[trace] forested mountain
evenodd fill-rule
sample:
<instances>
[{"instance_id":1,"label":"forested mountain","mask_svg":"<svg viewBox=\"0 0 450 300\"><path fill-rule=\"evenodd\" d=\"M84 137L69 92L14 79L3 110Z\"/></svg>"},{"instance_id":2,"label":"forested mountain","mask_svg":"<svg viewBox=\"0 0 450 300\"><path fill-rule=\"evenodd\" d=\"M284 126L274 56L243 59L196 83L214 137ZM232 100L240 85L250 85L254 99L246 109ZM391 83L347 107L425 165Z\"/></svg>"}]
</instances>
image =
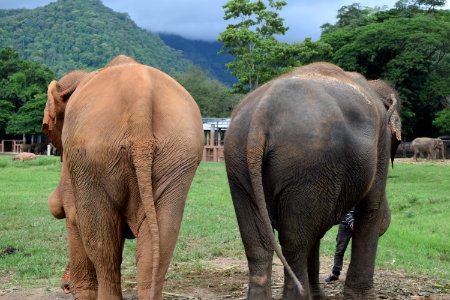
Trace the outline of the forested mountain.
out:
<instances>
[{"instance_id":1,"label":"forested mountain","mask_svg":"<svg viewBox=\"0 0 450 300\"><path fill-rule=\"evenodd\" d=\"M169 73L186 71L190 63L177 51L167 46L157 35L140 28L124 13L118 13L103 5L100 0L61 0L30 10L26 9L12 10L0 10L0 48L11 46L16 49L22 58L49 66L58 77L70 70L83 68L94 69L104 66L111 58L119 54L126 54L145 64L153 66Z\"/></svg>"},{"instance_id":2,"label":"forested mountain","mask_svg":"<svg viewBox=\"0 0 450 300\"><path fill-rule=\"evenodd\" d=\"M225 65L233 60L233 56L226 54L218 54L218 53L222 47L222 43L218 42L212 42L196 40L190 40L174 34L159 33L159 37L170 47L182 52L183 56L208 72L210 76L217 80L230 86L237 82L235 77L230 74Z\"/></svg>"}]
</instances>

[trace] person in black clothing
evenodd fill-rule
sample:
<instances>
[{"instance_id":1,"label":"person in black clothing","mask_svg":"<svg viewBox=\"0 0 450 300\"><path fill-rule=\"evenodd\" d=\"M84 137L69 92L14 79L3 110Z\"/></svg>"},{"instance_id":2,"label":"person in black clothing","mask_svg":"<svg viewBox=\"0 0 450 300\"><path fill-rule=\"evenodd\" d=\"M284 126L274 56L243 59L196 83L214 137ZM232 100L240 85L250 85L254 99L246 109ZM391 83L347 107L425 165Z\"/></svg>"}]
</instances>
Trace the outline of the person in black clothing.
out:
<instances>
[{"instance_id":1,"label":"person in black clothing","mask_svg":"<svg viewBox=\"0 0 450 300\"><path fill-rule=\"evenodd\" d=\"M340 222L336 239L337 245L336 243L336 248L334 256L334 265L332 269L332 274L325 278L325 282L330 283L339 279L339 276L343 266L343 260L344 254L352 236L354 217L354 206L344 217L342 221Z\"/></svg>"}]
</instances>

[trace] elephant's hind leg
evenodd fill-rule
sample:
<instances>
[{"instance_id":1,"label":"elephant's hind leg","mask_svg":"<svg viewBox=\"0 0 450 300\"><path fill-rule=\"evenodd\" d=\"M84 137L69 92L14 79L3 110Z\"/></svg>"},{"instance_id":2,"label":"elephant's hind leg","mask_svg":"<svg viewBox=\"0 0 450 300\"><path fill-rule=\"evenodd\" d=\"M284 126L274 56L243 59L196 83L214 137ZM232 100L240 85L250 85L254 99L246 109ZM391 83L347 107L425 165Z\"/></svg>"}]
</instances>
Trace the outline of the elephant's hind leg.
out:
<instances>
[{"instance_id":1,"label":"elephant's hind leg","mask_svg":"<svg viewBox=\"0 0 450 300\"><path fill-rule=\"evenodd\" d=\"M90 259L88 257L83 245L78 228L75 223L75 217L73 214L69 214L66 223L69 251L70 280L70 284L69 288L71 293L75 299L90 300L97 299L97 292L98 286L96 274L94 266Z\"/></svg>"},{"instance_id":2,"label":"elephant's hind leg","mask_svg":"<svg viewBox=\"0 0 450 300\"><path fill-rule=\"evenodd\" d=\"M83 191L79 192L77 211L78 224L86 252L95 267L98 283L98 299L113 299L122 300L120 268L122 261L122 252L124 243L123 232L124 224L122 219L105 192L97 186L94 192L87 193Z\"/></svg>"},{"instance_id":3,"label":"elephant's hind leg","mask_svg":"<svg viewBox=\"0 0 450 300\"><path fill-rule=\"evenodd\" d=\"M188 191L190 185L195 173L195 164L184 166L175 166L172 175L181 169L182 171L179 176L161 177L165 179L159 182L154 185L155 193L155 207L158 220L159 238L159 245L153 245L147 235L149 231L149 226L147 220L143 220L139 229L136 253L137 261L138 294L140 299L147 299L162 300L163 287L165 278L175 247L179 232ZM158 270L157 271L156 282L150 282L153 267L152 262L152 256L154 251L159 251L160 255ZM154 291L153 297L148 297L152 286ZM155 248L159 246L159 250Z\"/></svg>"},{"instance_id":4,"label":"elephant's hind leg","mask_svg":"<svg viewBox=\"0 0 450 300\"><path fill-rule=\"evenodd\" d=\"M229 182L241 236L244 246L248 262L249 269L248 300L267 300L272 299L271 278L272 269L273 249L267 232L265 232L265 227L256 214L256 209L249 194L242 188L241 184L231 181Z\"/></svg>"},{"instance_id":5,"label":"elephant's hind leg","mask_svg":"<svg viewBox=\"0 0 450 300\"><path fill-rule=\"evenodd\" d=\"M308 260L308 274L309 280L312 299L317 300L326 299L326 297L320 286L319 274L320 268L320 239L318 239L316 243L310 252Z\"/></svg>"},{"instance_id":6,"label":"elephant's hind leg","mask_svg":"<svg viewBox=\"0 0 450 300\"><path fill-rule=\"evenodd\" d=\"M283 299L285 300L310 299L310 284L308 276L308 257L309 249L302 242L299 238L298 230L291 222L292 231L289 232L286 227L282 228L279 233L280 243L282 247L283 253L289 265L303 286L306 292L306 297L302 297L297 289L291 276L290 276L285 269L284 276L284 280ZM302 234L301 238L305 238Z\"/></svg>"}]
</instances>

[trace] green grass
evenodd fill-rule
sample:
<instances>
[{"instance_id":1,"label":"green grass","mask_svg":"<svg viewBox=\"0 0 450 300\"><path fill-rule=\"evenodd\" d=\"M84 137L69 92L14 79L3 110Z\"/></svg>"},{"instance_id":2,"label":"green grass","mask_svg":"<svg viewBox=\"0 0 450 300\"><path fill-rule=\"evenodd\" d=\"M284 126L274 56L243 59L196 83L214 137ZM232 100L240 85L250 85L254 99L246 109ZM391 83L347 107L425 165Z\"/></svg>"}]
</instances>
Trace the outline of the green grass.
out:
<instances>
[{"instance_id":1,"label":"green grass","mask_svg":"<svg viewBox=\"0 0 450 300\"><path fill-rule=\"evenodd\" d=\"M47 197L56 186L59 179L60 163L58 158L38 157L37 161L12 161L10 156L0 154L0 289L15 286L58 286L67 258L67 251L64 220L55 220L47 210ZM398 163L390 171L388 182L388 196L392 213L392 223L386 234L380 239L377 260L378 267L404 270L409 274L426 275L439 280L449 281L450 259L450 215L450 165L423 162L419 164ZM223 163L202 163L197 172L189 193L179 238L168 277L181 277L192 271L197 271L205 267L205 262L216 257L234 257L245 259L230 195ZM122 271L125 278L131 281L135 273L135 262L134 255L135 241L126 241ZM331 257L334 253L336 226L322 240L321 255ZM6 254L4 250L9 246L18 250L12 254ZM346 252L347 259L350 251Z\"/></svg>"}]
</instances>

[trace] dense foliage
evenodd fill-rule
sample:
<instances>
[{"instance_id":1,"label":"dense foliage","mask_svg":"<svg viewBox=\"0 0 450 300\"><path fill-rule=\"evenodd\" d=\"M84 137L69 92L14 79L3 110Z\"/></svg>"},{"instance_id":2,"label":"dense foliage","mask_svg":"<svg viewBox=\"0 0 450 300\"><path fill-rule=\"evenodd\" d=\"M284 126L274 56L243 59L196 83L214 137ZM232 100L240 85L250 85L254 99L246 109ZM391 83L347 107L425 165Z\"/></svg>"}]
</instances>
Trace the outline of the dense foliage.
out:
<instances>
[{"instance_id":1,"label":"dense foliage","mask_svg":"<svg viewBox=\"0 0 450 300\"><path fill-rule=\"evenodd\" d=\"M153 66L170 73L178 72L187 70L189 63L182 55L162 42L158 36L140 28L131 20L127 14L115 12L103 5L100 0L60 0L41 7L30 10L23 9L17 10L0 10L0 48L11 46L17 50L22 58L50 66L58 77L65 73L74 69L96 69L102 67L112 58L120 54L126 54L145 64Z\"/></svg>"},{"instance_id":2,"label":"dense foliage","mask_svg":"<svg viewBox=\"0 0 450 300\"><path fill-rule=\"evenodd\" d=\"M325 56L326 60L333 62L347 70L360 72L370 79L383 78L392 84L400 94L402 102L402 111L403 131L406 139L410 140L417 136L435 136L441 133L450 133L450 128L439 127L447 115L443 112L439 114L441 121L433 122L439 112L443 110L446 98L450 93L450 11L434 10L435 6L442 5L446 1L399 1L393 9L381 11L365 8L358 5L345 6L339 11L337 24L324 26L321 40L331 46L334 50Z\"/></svg>"},{"instance_id":3,"label":"dense foliage","mask_svg":"<svg viewBox=\"0 0 450 300\"><path fill-rule=\"evenodd\" d=\"M203 117L229 117L234 108L241 98L242 96L238 94L231 94L228 87L216 80L211 80L201 68L197 67L192 67L188 72L176 75L175 77L186 89L196 101L200 108Z\"/></svg>"},{"instance_id":4,"label":"dense foliage","mask_svg":"<svg viewBox=\"0 0 450 300\"><path fill-rule=\"evenodd\" d=\"M12 48L0 49L0 139L4 137L5 133L14 134L22 134L26 133L33 134L41 132L41 126L43 111L45 106L47 86L54 77L54 73L47 67L40 64L20 59L18 53Z\"/></svg>"},{"instance_id":5,"label":"dense foliage","mask_svg":"<svg viewBox=\"0 0 450 300\"><path fill-rule=\"evenodd\" d=\"M256 88L265 82L293 67L316 60L316 54L321 54L331 49L321 42L313 43L309 39L302 43L281 43L274 36L283 34L289 29L283 25L283 19L277 14L288 2L269 0L267 5L261 0L254 1L248 0L230 0L224 6L224 20L236 20L237 24L229 24L226 29L219 36L218 40L224 43L220 53L228 53L234 56L234 60L226 65L233 75L237 77L238 83L233 85L234 92L247 92Z\"/></svg>"}]
</instances>

